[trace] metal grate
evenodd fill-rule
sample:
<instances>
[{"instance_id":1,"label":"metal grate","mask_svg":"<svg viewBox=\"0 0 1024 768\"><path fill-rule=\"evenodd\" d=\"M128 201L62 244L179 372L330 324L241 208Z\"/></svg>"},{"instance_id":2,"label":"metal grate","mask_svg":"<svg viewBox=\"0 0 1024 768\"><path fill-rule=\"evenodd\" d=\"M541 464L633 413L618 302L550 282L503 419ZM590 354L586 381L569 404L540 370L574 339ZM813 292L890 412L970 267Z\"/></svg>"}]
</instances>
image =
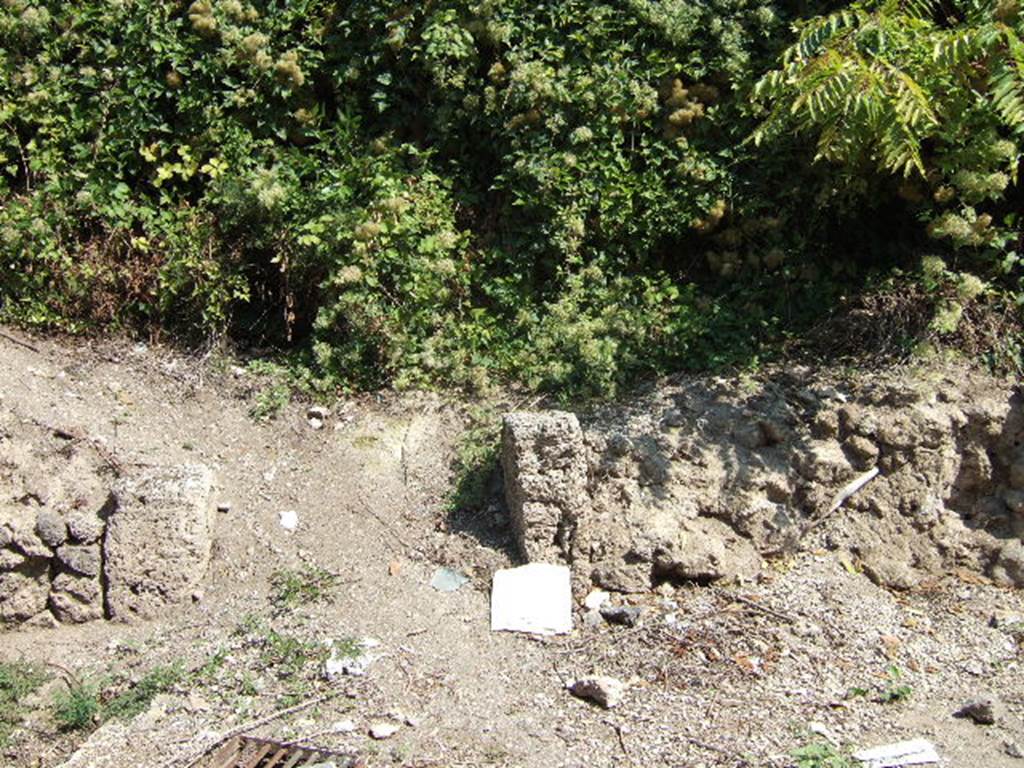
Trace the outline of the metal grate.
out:
<instances>
[{"instance_id":1,"label":"metal grate","mask_svg":"<svg viewBox=\"0 0 1024 768\"><path fill-rule=\"evenodd\" d=\"M200 764L200 768L298 768L323 763L329 763L339 768L354 768L356 762L353 756L310 745L280 742L267 739L240 736L232 739L217 749Z\"/></svg>"}]
</instances>

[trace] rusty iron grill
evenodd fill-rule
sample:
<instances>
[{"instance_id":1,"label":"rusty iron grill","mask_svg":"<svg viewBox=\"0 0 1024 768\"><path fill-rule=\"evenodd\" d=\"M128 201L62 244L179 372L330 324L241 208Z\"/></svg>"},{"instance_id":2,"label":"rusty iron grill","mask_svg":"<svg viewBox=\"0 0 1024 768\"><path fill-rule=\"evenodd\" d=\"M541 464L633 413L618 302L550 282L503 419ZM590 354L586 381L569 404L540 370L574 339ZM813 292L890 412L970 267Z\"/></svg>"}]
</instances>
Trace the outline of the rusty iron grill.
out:
<instances>
[{"instance_id":1,"label":"rusty iron grill","mask_svg":"<svg viewBox=\"0 0 1024 768\"><path fill-rule=\"evenodd\" d=\"M340 768L352 768L357 764L352 756L310 745L298 744L244 736L240 736L232 739L217 749L200 764L201 768L298 768L328 762Z\"/></svg>"}]
</instances>

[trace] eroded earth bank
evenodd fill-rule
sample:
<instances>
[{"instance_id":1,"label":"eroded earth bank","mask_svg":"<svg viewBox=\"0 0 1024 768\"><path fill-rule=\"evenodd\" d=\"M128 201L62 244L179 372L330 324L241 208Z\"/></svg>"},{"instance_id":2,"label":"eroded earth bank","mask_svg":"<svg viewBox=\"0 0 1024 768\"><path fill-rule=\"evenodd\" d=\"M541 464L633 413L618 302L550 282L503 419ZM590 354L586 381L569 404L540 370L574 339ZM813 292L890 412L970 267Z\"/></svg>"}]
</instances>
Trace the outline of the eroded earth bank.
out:
<instances>
[{"instance_id":1,"label":"eroded earth bank","mask_svg":"<svg viewBox=\"0 0 1024 768\"><path fill-rule=\"evenodd\" d=\"M479 509L455 509L450 502L468 404L431 394L381 395L325 404L287 403L272 420L252 417L264 385L259 376L216 354L194 359L134 344L0 339L0 657L0 763L16 766L203 766L234 733L322 749L336 765L481 766L787 766L822 755L856 764L848 753L911 738L927 738L947 765L1024 766L1024 401L1016 383L951 366L844 375L797 368L745 377L668 380L613 406L556 412L531 401L490 401L486 409L504 422L499 471ZM565 564L573 571L573 632L543 637L489 631L491 574L528 560ZM567 686L591 674L620 681L623 699L611 708L571 694ZM991 716L954 716L970 701L988 702Z\"/></svg>"}]
</instances>

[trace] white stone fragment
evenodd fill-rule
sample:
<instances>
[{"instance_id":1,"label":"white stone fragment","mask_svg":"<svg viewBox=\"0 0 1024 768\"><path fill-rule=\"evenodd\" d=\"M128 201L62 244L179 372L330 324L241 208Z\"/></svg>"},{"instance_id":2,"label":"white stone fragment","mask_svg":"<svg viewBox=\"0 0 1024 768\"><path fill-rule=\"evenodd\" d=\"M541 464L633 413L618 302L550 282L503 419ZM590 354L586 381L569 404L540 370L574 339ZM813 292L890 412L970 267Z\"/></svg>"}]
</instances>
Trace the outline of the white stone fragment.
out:
<instances>
[{"instance_id":1,"label":"white stone fragment","mask_svg":"<svg viewBox=\"0 0 1024 768\"><path fill-rule=\"evenodd\" d=\"M517 568L498 570L494 575L491 600L491 631L511 631L542 635L565 634L572 631L572 600L569 567L542 563L533 563Z\"/></svg>"},{"instance_id":2,"label":"white stone fragment","mask_svg":"<svg viewBox=\"0 0 1024 768\"><path fill-rule=\"evenodd\" d=\"M853 757L859 761L867 764L867 768L899 768L906 766L938 763L940 759L934 745L926 739L914 739L862 750L854 753Z\"/></svg>"}]
</instances>

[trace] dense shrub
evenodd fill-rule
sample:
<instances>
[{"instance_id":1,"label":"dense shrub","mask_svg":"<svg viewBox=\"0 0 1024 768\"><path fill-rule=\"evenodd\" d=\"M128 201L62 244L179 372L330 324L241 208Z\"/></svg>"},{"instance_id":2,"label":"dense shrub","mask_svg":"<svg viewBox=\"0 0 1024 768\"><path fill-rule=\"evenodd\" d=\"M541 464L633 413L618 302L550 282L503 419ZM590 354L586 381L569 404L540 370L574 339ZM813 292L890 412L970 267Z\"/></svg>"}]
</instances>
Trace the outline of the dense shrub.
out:
<instances>
[{"instance_id":1,"label":"dense shrub","mask_svg":"<svg viewBox=\"0 0 1024 768\"><path fill-rule=\"evenodd\" d=\"M750 90L789 40L785 0L627 0L623 3L438 0L426 3L204 0L189 3L148 0L2 0L0 10L0 252L0 317L75 329L111 325L186 336L223 332L294 347L322 385L367 387L447 381L480 388L497 377L567 392L609 393L640 372L750 359L763 340L825 311L829 293L874 257L885 259L903 243L888 230L873 239L845 233L882 206L895 217L913 209L875 175L815 167L805 145L775 115L768 147L745 142L756 125ZM1015 162L1005 153L981 169L976 184L946 168L949 185L982 187ZM785 70L760 95L784 106L799 65L791 50ZM855 163L854 152L831 159ZM836 37L818 33L817 47Z\"/></svg>"},{"instance_id":2,"label":"dense shrub","mask_svg":"<svg viewBox=\"0 0 1024 768\"><path fill-rule=\"evenodd\" d=\"M1016 0L917 0L907 3L867 0L802 24L797 41L782 54L782 67L763 76L754 93L771 106L769 115L755 135L760 142L794 129L813 138L818 158L836 164L848 177L872 173L890 174L898 180L900 195L925 223L931 236L948 243L965 258L960 260L985 276L1019 277L1021 196L1017 184L1024 119L1024 18ZM984 286L970 292L972 300Z\"/></svg>"}]
</instances>

